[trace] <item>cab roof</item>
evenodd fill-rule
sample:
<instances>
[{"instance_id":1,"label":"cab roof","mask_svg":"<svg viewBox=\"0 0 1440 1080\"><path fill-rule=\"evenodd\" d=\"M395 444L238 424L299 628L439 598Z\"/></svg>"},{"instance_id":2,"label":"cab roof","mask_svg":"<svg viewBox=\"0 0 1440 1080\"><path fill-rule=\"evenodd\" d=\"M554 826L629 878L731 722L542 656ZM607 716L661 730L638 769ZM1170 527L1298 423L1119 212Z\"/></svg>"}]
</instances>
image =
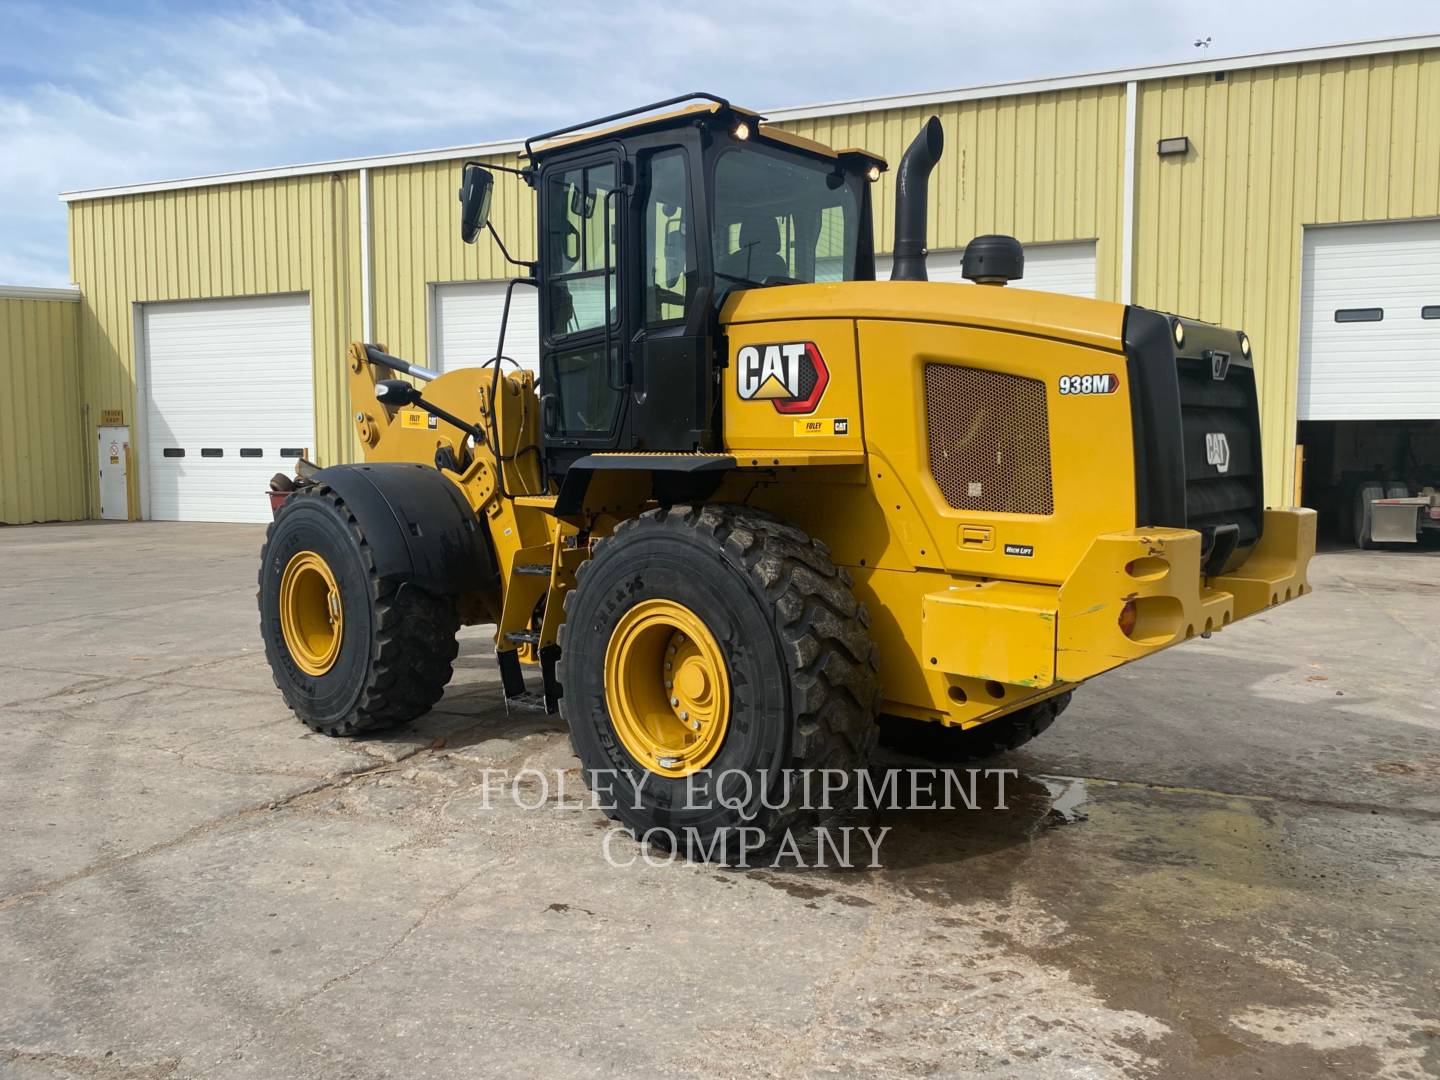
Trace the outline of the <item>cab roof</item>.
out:
<instances>
[{"instance_id":1,"label":"cab roof","mask_svg":"<svg viewBox=\"0 0 1440 1080\"><path fill-rule=\"evenodd\" d=\"M857 159L885 170L888 166L883 156L858 148L834 149L816 141L767 124L764 117L756 111L732 104L720 97L704 93L694 93L610 115L527 139L525 153L534 163L548 154L614 138L685 125L699 118L712 117L717 123L731 126L742 121L750 123L753 138L831 159Z\"/></svg>"}]
</instances>

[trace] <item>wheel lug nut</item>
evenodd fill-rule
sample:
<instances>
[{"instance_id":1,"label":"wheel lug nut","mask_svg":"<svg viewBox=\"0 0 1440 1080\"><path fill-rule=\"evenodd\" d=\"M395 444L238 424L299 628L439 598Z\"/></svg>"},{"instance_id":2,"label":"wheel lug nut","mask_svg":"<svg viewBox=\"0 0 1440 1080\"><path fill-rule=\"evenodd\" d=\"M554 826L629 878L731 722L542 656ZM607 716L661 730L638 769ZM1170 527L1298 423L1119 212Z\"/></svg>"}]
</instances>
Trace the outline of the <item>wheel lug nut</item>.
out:
<instances>
[{"instance_id":1,"label":"wheel lug nut","mask_svg":"<svg viewBox=\"0 0 1440 1080\"><path fill-rule=\"evenodd\" d=\"M683 721L688 720L688 711L684 711L682 710L679 715L679 718Z\"/></svg>"},{"instance_id":2,"label":"wheel lug nut","mask_svg":"<svg viewBox=\"0 0 1440 1080\"><path fill-rule=\"evenodd\" d=\"M678 706L678 697L671 697L670 702L671 706ZM682 719L685 717L682 713Z\"/></svg>"}]
</instances>

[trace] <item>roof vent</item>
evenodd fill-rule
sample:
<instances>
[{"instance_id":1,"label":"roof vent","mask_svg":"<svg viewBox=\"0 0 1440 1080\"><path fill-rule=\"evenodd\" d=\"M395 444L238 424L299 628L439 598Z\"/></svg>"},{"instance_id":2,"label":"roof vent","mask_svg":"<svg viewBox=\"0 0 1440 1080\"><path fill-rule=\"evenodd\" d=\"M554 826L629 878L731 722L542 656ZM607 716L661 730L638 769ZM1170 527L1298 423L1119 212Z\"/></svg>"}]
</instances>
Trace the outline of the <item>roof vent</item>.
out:
<instances>
[{"instance_id":1,"label":"roof vent","mask_svg":"<svg viewBox=\"0 0 1440 1080\"><path fill-rule=\"evenodd\" d=\"M962 277L978 284L1004 285L1009 281L1018 280L1023 277L1024 255L1022 244L1012 236L991 234L977 237L971 240L965 249L962 264Z\"/></svg>"}]
</instances>

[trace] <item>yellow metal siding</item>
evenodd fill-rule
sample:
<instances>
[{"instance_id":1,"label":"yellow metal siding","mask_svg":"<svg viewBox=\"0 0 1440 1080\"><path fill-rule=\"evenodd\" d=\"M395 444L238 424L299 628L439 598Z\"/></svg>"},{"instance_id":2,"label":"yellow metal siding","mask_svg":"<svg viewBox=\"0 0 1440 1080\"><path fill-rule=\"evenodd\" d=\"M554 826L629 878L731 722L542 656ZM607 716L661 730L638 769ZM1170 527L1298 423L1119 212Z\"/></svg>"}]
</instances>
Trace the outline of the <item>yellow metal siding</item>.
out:
<instances>
[{"instance_id":1,"label":"yellow metal siding","mask_svg":"<svg viewBox=\"0 0 1440 1080\"><path fill-rule=\"evenodd\" d=\"M429 355L429 286L434 283L506 279L521 271L505 261L488 234L469 246L459 240L460 212L458 197L461 161L445 161L371 171L371 229L374 262L375 334L395 354L427 364ZM496 229L515 259L535 259L535 195L519 177L497 171L491 214ZM484 159L516 169L521 164L517 156Z\"/></svg>"},{"instance_id":2,"label":"yellow metal siding","mask_svg":"<svg viewBox=\"0 0 1440 1080\"><path fill-rule=\"evenodd\" d=\"M121 409L132 428L136 420L137 303L297 292L309 294L315 355L316 451L326 461L343 460L351 451L343 360L345 343L361 334L358 174L343 173L140 194L70 204L71 273L82 292L79 315L84 400L92 426L103 409ZM94 470L86 466L92 506L99 502ZM83 437L87 446L93 439L93 426ZM227 417L227 422L243 424L244 417ZM137 446L135 468L144 468Z\"/></svg>"},{"instance_id":3,"label":"yellow metal siding","mask_svg":"<svg viewBox=\"0 0 1440 1080\"><path fill-rule=\"evenodd\" d=\"M84 438L82 434L79 356L77 346L78 304L71 300L0 299L0 384L9 389L0 398L0 523L12 524L83 519L86 515Z\"/></svg>"},{"instance_id":4,"label":"yellow metal siding","mask_svg":"<svg viewBox=\"0 0 1440 1080\"><path fill-rule=\"evenodd\" d=\"M1307 224L1440 215L1440 50L1249 70L1138 84L1133 257L1134 301L1246 328L1255 340L1261 369L1268 499L1284 504L1292 484L1302 231ZM134 422L135 302L302 291L311 295L316 356L317 453L324 462L354 458L343 373L344 342L361 334L360 176L354 171L71 203L71 275L84 291L79 316L84 398L91 426L102 408L120 408ZM1097 295L1121 300L1126 86L1119 84L792 121L782 127L838 148L857 145L884 154L894 168L925 117L936 112L945 127L946 150L931 182L931 243L935 249L958 249L980 232L1008 232L1027 242L1097 240ZM440 282L505 279L514 273L488 237L469 247L458 240L459 160L373 169L369 174L374 336L398 354L424 361L430 357L430 285ZM497 173L492 220L517 258L534 258L534 195L517 178ZM882 253L893 247L893 171L876 184L876 241ZM1156 140L1181 133L1195 144L1185 159L1159 158ZM93 454L93 425L81 439L87 459ZM93 463L84 470L93 493ZM514 156L491 159L514 167Z\"/></svg>"},{"instance_id":5,"label":"yellow metal siding","mask_svg":"<svg viewBox=\"0 0 1440 1080\"><path fill-rule=\"evenodd\" d=\"M859 147L883 154L892 167L875 186L876 250L887 253L894 245L894 172L906 147L929 115L938 115L944 128L945 150L930 183L930 240L933 249L962 249L974 235L996 232L1014 235L1026 243L1097 239L1097 295L1103 299L1119 299L1125 122L1125 85L941 104L937 106L808 119L779 126L836 148Z\"/></svg>"},{"instance_id":6,"label":"yellow metal siding","mask_svg":"<svg viewBox=\"0 0 1440 1080\"><path fill-rule=\"evenodd\" d=\"M1246 329L1254 340L1259 367L1268 501L1287 505L1292 487L1298 370L1302 237L1306 225L1440 216L1440 49L1228 73L1224 82L1207 75L1142 84L1138 101L1135 258L1136 302ZM1158 157L1158 138L1188 135L1193 147L1185 157Z\"/></svg>"}]
</instances>

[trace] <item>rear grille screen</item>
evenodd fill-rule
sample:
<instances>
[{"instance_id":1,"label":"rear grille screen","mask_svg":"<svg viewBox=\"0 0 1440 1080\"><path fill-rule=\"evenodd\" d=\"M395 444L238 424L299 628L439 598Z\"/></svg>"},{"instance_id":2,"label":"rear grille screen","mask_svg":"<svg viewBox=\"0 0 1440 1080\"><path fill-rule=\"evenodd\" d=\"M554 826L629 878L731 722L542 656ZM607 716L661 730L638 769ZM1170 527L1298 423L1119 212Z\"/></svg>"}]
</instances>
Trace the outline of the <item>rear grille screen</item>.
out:
<instances>
[{"instance_id":1,"label":"rear grille screen","mask_svg":"<svg viewBox=\"0 0 1440 1080\"><path fill-rule=\"evenodd\" d=\"M1214 380L1210 360L1183 356L1176 361L1181 411L1182 440L1186 471L1186 526L1204 532L1209 528L1233 523L1239 528L1239 546L1246 550L1257 541L1262 527L1263 507L1260 479L1261 451L1255 417L1257 413L1254 373L1249 367L1232 366L1224 380ZM1220 437L1224 439L1224 455L1210 452Z\"/></svg>"},{"instance_id":2,"label":"rear grille screen","mask_svg":"<svg viewBox=\"0 0 1440 1080\"><path fill-rule=\"evenodd\" d=\"M943 364L927 364L924 373L931 471L949 506L958 509L1041 515L1054 513L1046 392L1043 381L996 372Z\"/></svg>"}]
</instances>

